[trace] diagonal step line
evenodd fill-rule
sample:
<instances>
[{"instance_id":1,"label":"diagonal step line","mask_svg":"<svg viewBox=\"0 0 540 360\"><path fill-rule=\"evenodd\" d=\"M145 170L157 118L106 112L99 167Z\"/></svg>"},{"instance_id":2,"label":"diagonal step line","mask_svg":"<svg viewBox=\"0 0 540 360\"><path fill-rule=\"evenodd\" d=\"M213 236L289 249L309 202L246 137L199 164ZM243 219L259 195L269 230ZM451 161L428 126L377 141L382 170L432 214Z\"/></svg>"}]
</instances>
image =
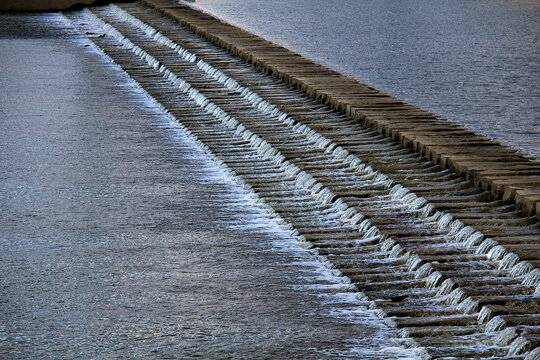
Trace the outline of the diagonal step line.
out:
<instances>
[{"instance_id":1,"label":"diagonal step line","mask_svg":"<svg viewBox=\"0 0 540 360\"><path fill-rule=\"evenodd\" d=\"M168 80L172 82L189 95L198 105L203 107L217 117L222 119L227 126L242 133L245 139L249 139L262 156L270 155L270 157L278 155L283 159L282 155L268 144L265 140L260 138L249 131L235 119L227 114L220 108L212 103L198 91L169 71L165 66L160 64L157 60L139 47L127 39L109 24L106 24L105 29L110 31L112 35L118 37L120 41L137 55L141 57L156 69L159 69ZM317 194L323 203L330 203L334 196L331 191L325 188L310 175L302 171L294 165L290 166L286 162L286 169L292 175L296 175L297 180L303 185L308 185L307 189L312 190L314 186L317 190ZM394 199L404 199L411 200L415 194L409 194L409 191L398 185L392 189L391 194ZM365 236L373 236L381 231L370 224L369 220L365 219L360 225L361 231L365 231ZM392 245L391 252L391 256L399 256L403 251L403 247L392 239L389 239L383 243L383 246ZM432 275L426 270L418 272L422 276L431 276L428 280L428 284L437 284L431 279L442 280L442 274L438 273ZM463 292L458 288L453 291L451 295L452 302L457 303L463 301ZM412 254L414 260L410 262L410 266L413 270L421 265L423 261L418 255ZM447 216L442 216L438 223L441 228L446 228L452 219L449 215ZM445 279L441 284L443 290L449 288L448 284L452 284L451 279ZM349 207L339 199L332 204L337 205L345 210ZM425 267L422 269L429 269L429 267ZM359 218L363 219L362 214Z\"/></svg>"},{"instance_id":2,"label":"diagonal step line","mask_svg":"<svg viewBox=\"0 0 540 360\"><path fill-rule=\"evenodd\" d=\"M268 115L277 116L279 120L292 127L294 131L311 137L321 149L332 153L336 159L342 159L352 167L356 167L360 171L375 172L357 157L309 127L294 120L274 105L269 103L256 93L248 88L241 85L233 79L188 51L152 27L112 3L109 7L114 14L141 30L158 42L165 45L178 52L181 57L190 62L197 62L197 66L211 77L232 91L238 92L255 108ZM512 268L512 275L517 276L528 275L533 269L532 265L525 261L520 261L519 257L502 246L493 244L493 240L487 239L483 243L484 235L479 231L471 231L474 227L464 225L459 219L455 219L450 215L438 210L434 216L441 217L438 224L441 229L449 228L451 233L456 233L456 239L468 247L476 247L478 251L485 251L490 259L501 260L500 269ZM391 193L393 199L400 201L411 210L422 209L421 213L426 217L433 211L434 207L425 200L399 184L394 185L393 181L384 175L378 174L380 180L388 182L388 186L393 186ZM524 281L530 286L537 277L535 273ZM487 249L487 245L495 245L491 249ZM535 286L540 287L540 278Z\"/></svg>"}]
</instances>

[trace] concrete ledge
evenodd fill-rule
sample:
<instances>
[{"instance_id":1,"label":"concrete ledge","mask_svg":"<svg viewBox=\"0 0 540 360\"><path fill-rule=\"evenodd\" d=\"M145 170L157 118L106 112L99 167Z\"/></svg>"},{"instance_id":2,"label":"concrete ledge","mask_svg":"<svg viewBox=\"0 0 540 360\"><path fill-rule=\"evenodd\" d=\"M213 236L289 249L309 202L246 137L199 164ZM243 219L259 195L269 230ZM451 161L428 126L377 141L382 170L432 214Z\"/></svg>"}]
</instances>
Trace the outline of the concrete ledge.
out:
<instances>
[{"instance_id":1,"label":"concrete ledge","mask_svg":"<svg viewBox=\"0 0 540 360\"><path fill-rule=\"evenodd\" d=\"M371 127L425 156L435 163L452 170L488 190L497 198L507 201L513 201L526 217L535 214L540 218L540 161L532 161L509 149L491 140L482 137L457 125L437 118L431 114L360 83L355 80L306 59L298 54L192 8L172 0L142 0L147 4L165 13L204 38L273 75L301 89L309 96L319 100Z\"/></svg>"},{"instance_id":2,"label":"concrete ledge","mask_svg":"<svg viewBox=\"0 0 540 360\"><path fill-rule=\"evenodd\" d=\"M70 8L76 5L90 5L97 2L99 0L0 0L0 11L36 11L59 10L65 10Z\"/></svg>"}]
</instances>

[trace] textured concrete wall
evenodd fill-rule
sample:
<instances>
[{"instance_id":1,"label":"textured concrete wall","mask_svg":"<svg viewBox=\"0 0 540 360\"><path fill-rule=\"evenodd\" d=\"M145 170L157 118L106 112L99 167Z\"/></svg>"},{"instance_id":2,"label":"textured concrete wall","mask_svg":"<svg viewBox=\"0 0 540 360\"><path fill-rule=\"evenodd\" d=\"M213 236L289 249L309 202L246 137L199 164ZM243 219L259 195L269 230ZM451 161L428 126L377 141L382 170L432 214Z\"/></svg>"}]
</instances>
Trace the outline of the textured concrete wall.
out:
<instances>
[{"instance_id":1,"label":"textured concrete wall","mask_svg":"<svg viewBox=\"0 0 540 360\"><path fill-rule=\"evenodd\" d=\"M88 5L96 2L98 0L0 0L0 11L13 10L25 11L44 10L60 10L67 9L77 4Z\"/></svg>"}]
</instances>

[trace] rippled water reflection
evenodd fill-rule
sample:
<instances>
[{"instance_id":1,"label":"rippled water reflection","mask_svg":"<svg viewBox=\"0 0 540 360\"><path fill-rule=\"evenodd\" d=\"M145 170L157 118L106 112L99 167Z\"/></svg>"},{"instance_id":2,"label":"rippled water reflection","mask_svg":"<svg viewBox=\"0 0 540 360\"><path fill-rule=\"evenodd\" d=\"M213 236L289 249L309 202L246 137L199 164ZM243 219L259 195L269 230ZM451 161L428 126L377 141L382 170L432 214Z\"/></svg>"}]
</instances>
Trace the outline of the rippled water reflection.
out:
<instances>
[{"instance_id":1,"label":"rippled water reflection","mask_svg":"<svg viewBox=\"0 0 540 360\"><path fill-rule=\"evenodd\" d=\"M482 0L478 1L459 0L443 1L415 0L400 1L348 0L341 1L281 0L196 0L197 6L239 26L298 52L305 56L415 105L472 128L481 133L513 146L522 152L540 159L540 2L527 0L503 1Z\"/></svg>"}]
</instances>

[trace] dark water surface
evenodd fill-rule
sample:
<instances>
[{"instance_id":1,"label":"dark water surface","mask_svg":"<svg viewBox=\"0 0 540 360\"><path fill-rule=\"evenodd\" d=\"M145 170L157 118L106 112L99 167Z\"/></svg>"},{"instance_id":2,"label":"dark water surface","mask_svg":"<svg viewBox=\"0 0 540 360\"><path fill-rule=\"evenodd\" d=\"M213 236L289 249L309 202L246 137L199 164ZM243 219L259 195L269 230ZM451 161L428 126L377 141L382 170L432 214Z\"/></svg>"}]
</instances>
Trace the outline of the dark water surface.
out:
<instances>
[{"instance_id":1,"label":"dark water surface","mask_svg":"<svg viewBox=\"0 0 540 360\"><path fill-rule=\"evenodd\" d=\"M313 0L196 0L197 6L229 22L237 25L360 81L438 115L460 123L540 160L540 2L535 0L455 0L441 1L419 0L349 0L335 1Z\"/></svg>"},{"instance_id":2,"label":"dark water surface","mask_svg":"<svg viewBox=\"0 0 540 360\"><path fill-rule=\"evenodd\" d=\"M299 248L291 237L189 139L113 64L83 37L66 28L69 24L62 15L45 13L34 15L0 15L0 235L0 359L129 358L201 358L205 359L314 358L410 359L411 353L397 347L391 331L351 293L346 292L341 278L333 276L309 251Z\"/></svg>"}]
</instances>

